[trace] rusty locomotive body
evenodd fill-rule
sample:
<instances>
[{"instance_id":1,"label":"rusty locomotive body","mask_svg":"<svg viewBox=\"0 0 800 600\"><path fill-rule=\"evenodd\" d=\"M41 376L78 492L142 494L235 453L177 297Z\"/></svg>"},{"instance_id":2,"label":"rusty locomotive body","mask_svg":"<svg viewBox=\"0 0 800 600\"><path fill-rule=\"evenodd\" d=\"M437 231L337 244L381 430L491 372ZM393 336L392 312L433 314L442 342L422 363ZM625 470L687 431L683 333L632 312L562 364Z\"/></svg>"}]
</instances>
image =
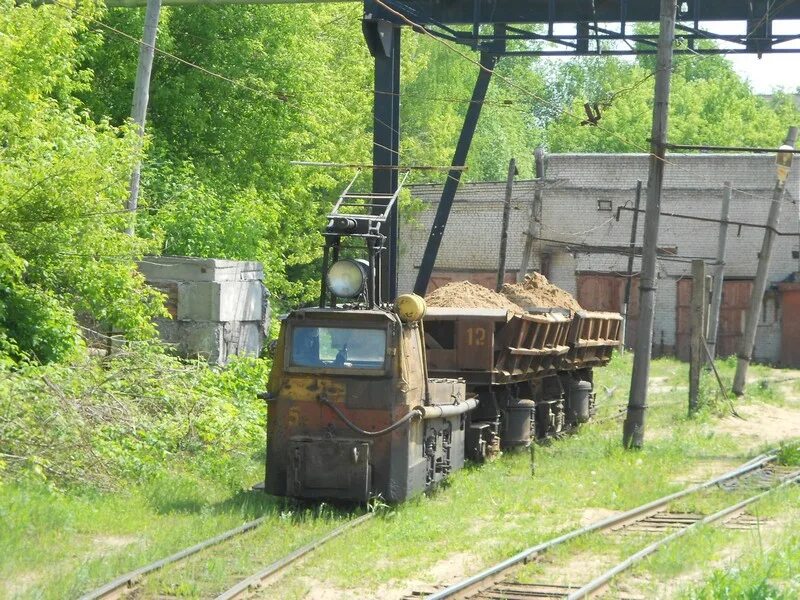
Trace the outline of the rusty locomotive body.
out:
<instances>
[{"instance_id":1,"label":"rusty locomotive body","mask_svg":"<svg viewBox=\"0 0 800 600\"><path fill-rule=\"evenodd\" d=\"M620 315L578 312L570 318L559 314L514 314L504 310L430 309L422 320L405 321L393 310L316 308L292 312L283 322L270 382L266 488L269 493L295 497L365 501L374 495L395 503L429 488L470 459L480 461L502 449L528 446L534 437L544 437L588 420L593 412L592 367L606 365L619 339Z\"/></svg>"},{"instance_id":2,"label":"rusty locomotive body","mask_svg":"<svg viewBox=\"0 0 800 600\"><path fill-rule=\"evenodd\" d=\"M470 459L480 461L505 448L526 447L534 437L544 437L589 419L593 411L592 367L606 365L619 342L621 318L618 314L580 312L563 314L546 310L521 314L501 310L440 308L427 309L419 296L403 295L391 304L382 300L387 286L380 279L387 249L384 229L399 193L383 196L354 194L351 183L340 197L324 230L323 276L319 306L293 311L282 322L266 399L268 404L266 491L274 495L364 502L375 496L396 503L430 488ZM360 258L354 257L354 241L363 243Z\"/></svg>"}]
</instances>

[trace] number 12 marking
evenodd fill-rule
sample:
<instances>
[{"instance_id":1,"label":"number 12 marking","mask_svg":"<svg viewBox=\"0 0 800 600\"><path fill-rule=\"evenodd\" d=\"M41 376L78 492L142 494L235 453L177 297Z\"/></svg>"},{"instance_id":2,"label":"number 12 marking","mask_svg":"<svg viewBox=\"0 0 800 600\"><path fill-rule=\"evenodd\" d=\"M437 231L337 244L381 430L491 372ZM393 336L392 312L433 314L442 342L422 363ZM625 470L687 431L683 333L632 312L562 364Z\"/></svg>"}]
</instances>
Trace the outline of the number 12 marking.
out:
<instances>
[{"instance_id":1,"label":"number 12 marking","mask_svg":"<svg viewBox=\"0 0 800 600\"><path fill-rule=\"evenodd\" d=\"M486 330L483 328L467 328L468 346L481 346L485 345L486 341Z\"/></svg>"}]
</instances>

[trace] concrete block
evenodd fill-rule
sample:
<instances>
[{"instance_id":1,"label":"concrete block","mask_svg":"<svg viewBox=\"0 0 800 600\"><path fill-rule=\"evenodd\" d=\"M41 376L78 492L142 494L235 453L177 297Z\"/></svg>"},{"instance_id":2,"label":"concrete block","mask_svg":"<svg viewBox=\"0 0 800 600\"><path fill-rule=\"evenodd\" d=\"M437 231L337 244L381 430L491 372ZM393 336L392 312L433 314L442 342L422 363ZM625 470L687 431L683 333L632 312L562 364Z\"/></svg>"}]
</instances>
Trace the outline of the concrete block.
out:
<instances>
[{"instance_id":1,"label":"concrete block","mask_svg":"<svg viewBox=\"0 0 800 600\"><path fill-rule=\"evenodd\" d=\"M266 298L264 287L259 280L238 282L183 282L178 284L177 319L183 321L260 321L263 317Z\"/></svg>"},{"instance_id":2,"label":"concrete block","mask_svg":"<svg viewBox=\"0 0 800 600\"><path fill-rule=\"evenodd\" d=\"M193 358L200 357L213 364L224 365L227 361L227 347L224 340L225 324L213 322L184 322L179 324L180 334L180 341L178 349L182 357Z\"/></svg>"},{"instance_id":3,"label":"concrete block","mask_svg":"<svg viewBox=\"0 0 800 600\"><path fill-rule=\"evenodd\" d=\"M139 269L148 281L156 282L161 281L246 281L263 280L263 269L261 263L254 261L242 261L189 257L159 256L145 256L138 264Z\"/></svg>"},{"instance_id":4,"label":"concrete block","mask_svg":"<svg viewBox=\"0 0 800 600\"><path fill-rule=\"evenodd\" d=\"M180 323L170 318L158 318L154 320L159 333L159 336L164 343L177 346L180 341Z\"/></svg>"},{"instance_id":5,"label":"concrete block","mask_svg":"<svg viewBox=\"0 0 800 600\"><path fill-rule=\"evenodd\" d=\"M225 339L228 356L237 355L256 356L260 355L263 343L264 336L260 322L229 322L225 324Z\"/></svg>"}]
</instances>

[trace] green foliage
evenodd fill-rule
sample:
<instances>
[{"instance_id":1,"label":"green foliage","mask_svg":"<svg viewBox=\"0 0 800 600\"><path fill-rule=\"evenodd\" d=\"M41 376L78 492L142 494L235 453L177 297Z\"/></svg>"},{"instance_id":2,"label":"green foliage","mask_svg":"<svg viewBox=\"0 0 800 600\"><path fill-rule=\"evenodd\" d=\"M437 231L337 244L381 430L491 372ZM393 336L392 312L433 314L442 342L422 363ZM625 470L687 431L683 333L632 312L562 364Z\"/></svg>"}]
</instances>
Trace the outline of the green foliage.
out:
<instances>
[{"instance_id":1,"label":"green foliage","mask_svg":"<svg viewBox=\"0 0 800 600\"><path fill-rule=\"evenodd\" d=\"M184 363L163 353L162 348L145 343L134 343L104 359L87 358L72 365L25 365L14 371L0 371L0 453L7 459L0 472L16 477L42 479L57 485L79 482L98 487L114 487L125 481L151 480L179 468L224 482L238 482L241 468L254 456L263 453L265 416L264 404L255 397L265 386L268 364L258 359L239 359L220 372L201 362Z\"/></svg>"},{"instance_id":2,"label":"green foliage","mask_svg":"<svg viewBox=\"0 0 800 600\"><path fill-rule=\"evenodd\" d=\"M257 260L264 264L266 283L280 307L292 307L316 296L323 218L353 172L345 170L293 168L288 161L301 159L338 162L370 162L372 129L372 61L363 42L358 5L306 6L173 7L163 10L157 46L224 78L219 78L163 55L156 54L147 127L152 141L144 169L139 232L159 245L164 253ZM437 42L406 31L404 39L401 164L449 164L478 69ZM509 158L516 155L522 173L529 172L535 131L518 93L493 83L470 157L467 179L504 179ZM130 74L134 70L137 48L131 40L109 31L86 64L94 74L92 89L81 94L93 112L121 125L127 118L130 102ZM105 21L135 38L142 29L142 11L111 10ZM527 61L507 61L497 69L505 75L536 84L539 80ZM443 173L414 174L415 180L442 181Z\"/></svg>"},{"instance_id":3,"label":"green foliage","mask_svg":"<svg viewBox=\"0 0 800 600\"><path fill-rule=\"evenodd\" d=\"M744 564L715 570L711 573L704 584L683 594L682 598L696 600L785 600L797 598L800 591L797 578L798 569L800 569L800 538L793 534L780 542L776 548L766 553L760 552L749 558Z\"/></svg>"},{"instance_id":4,"label":"green foliage","mask_svg":"<svg viewBox=\"0 0 800 600\"><path fill-rule=\"evenodd\" d=\"M778 464L790 466L800 466L800 442L795 441L795 442L782 443L778 451L777 460Z\"/></svg>"},{"instance_id":5,"label":"green foliage","mask_svg":"<svg viewBox=\"0 0 800 600\"><path fill-rule=\"evenodd\" d=\"M411 50L405 49L408 65L404 62L408 76L404 72L403 101L401 109L402 133L401 163L414 164L450 165L479 70L476 64L480 55L459 47L460 55L437 40L422 36ZM521 176L532 177L532 151L542 138L529 107L536 104L532 95L542 94L545 84L541 75L534 70L534 58L515 58L500 61L487 93L486 102L483 106L463 177L464 181L505 180L509 159L515 157ZM428 180L440 181L442 176L421 175Z\"/></svg>"},{"instance_id":6,"label":"green foliage","mask_svg":"<svg viewBox=\"0 0 800 600\"><path fill-rule=\"evenodd\" d=\"M636 62L628 62L614 58L593 58L571 61L553 68L547 77L554 87L551 97L552 106L546 110L546 135L548 148L554 152L648 152L654 83L653 68L646 56ZM784 94L769 102L755 95L747 82L734 72L731 61L719 56L681 56L676 58L672 79L670 103L670 139L683 144L695 144L773 147L783 139L788 127L800 120L800 112ZM584 102L599 103L603 115L598 127L582 127L577 124L583 117ZM552 110L559 107L564 108L562 113Z\"/></svg>"},{"instance_id":7,"label":"green foliage","mask_svg":"<svg viewBox=\"0 0 800 600\"><path fill-rule=\"evenodd\" d=\"M0 331L1 349L18 359L63 360L77 350L75 315L108 329L125 331L131 338L152 336L151 317L161 311L158 298L135 272L133 258L147 249L145 241L125 235L126 218L122 211L130 170L136 158L133 131L128 127L114 127L104 120L93 121L74 95L89 88L90 73L79 66L97 40L86 35L87 25L98 14L92 4L71 10L58 6L33 6L0 0L0 68L4 75L0 84Z\"/></svg>"},{"instance_id":8,"label":"green foliage","mask_svg":"<svg viewBox=\"0 0 800 600\"><path fill-rule=\"evenodd\" d=\"M164 9L157 46L205 69L201 70L157 53L151 89L148 129L152 142L143 173L142 213L139 217L139 234L158 243L164 253L261 261L265 268L265 282L277 302L285 306L304 302L315 294L324 217L349 173L292 167L289 160L365 161L370 159L370 60L360 36L359 6L202 7ZM114 123L124 124L130 105L130 74L136 62L137 46L125 37L106 32L104 42L87 63L95 74L94 87L83 95L96 114L108 114ZM142 24L142 11L115 10L106 19L115 28L138 37Z\"/></svg>"}]
</instances>

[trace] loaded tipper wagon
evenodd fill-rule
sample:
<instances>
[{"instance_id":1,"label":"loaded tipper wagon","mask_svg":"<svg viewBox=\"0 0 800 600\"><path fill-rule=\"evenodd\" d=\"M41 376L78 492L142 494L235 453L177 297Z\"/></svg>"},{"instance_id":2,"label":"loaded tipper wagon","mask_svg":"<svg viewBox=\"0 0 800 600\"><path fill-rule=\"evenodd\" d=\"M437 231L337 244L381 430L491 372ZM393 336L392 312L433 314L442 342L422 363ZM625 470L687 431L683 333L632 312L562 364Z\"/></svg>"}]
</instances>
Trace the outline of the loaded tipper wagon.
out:
<instances>
[{"instance_id":1,"label":"loaded tipper wagon","mask_svg":"<svg viewBox=\"0 0 800 600\"><path fill-rule=\"evenodd\" d=\"M478 396L479 405L472 417L474 431L467 433L474 447L472 455L480 457L498 447L509 448L528 445L533 437L546 437L588 420L594 411L592 368L607 364L620 339L621 319L620 314L583 311L573 313L560 309L539 308L537 312L518 312L506 309L429 307L424 319L425 342L429 374L434 377L456 377L465 379L468 393Z\"/></svg>"}]
</instances>

